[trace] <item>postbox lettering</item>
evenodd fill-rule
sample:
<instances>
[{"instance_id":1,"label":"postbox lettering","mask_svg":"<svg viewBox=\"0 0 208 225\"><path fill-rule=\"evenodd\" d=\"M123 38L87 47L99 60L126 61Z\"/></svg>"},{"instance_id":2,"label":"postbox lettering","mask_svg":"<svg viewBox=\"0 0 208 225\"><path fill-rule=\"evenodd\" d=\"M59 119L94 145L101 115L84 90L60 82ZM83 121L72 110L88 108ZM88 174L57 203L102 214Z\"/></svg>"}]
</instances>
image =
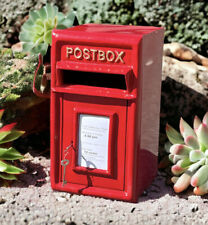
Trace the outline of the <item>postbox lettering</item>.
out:
<instances>
[{"instance_id":1,"label":"postbox lettering","mask_svg":"<svg viewBox=\"0 0 208 225\"><path fill-rule=\"evenodd\" d=\"M73 48L71 48L67 47L66 50L66 57L69 58L69 55L73 54Z\"/></svg>"},{"instance_id":2,"label":"postbox lettering","mask_svg":"<svg viewBox=\"0 0 208 225\"><path fill-rule=\"evenodd\" d=\"M110 51L107 51L106 55L107 61L111 62L114 61L115 57L115 53L109 50Z\"/></svg>"},{"instance_id":3,"label":"postbox lettering","mask_svg":"<svg viewBox=\"0 0 208 225\"><path fill-rule=\"evenodd\" d=\"M101 61L105 61L105 52L101 50L99 50L98 53L98 60Z\"/></svg>"},{"instance_id":4,"label":"postbox lettering","mask_svg":"<svg viewBox=\"0 0 208 225\"><path fill-rule=\"evenodd\" d=\"M91 59L90 53L89 49L85 48L83 50L83 55L84 59L89 60Z\"/></svg>"},{"instance_id":5,"label":"postbox lettering","mask_svg":"<svg viewBox=\"0 0 208 225\"><path fill-rule=\"evenodd\" d=\"M79 59L83 57L82 56L83 54L81 49L77 47L76 49L75 47L74 54L75 58Z\"/></svg>"},{"instance_id":6,"label":"postbox lettering","mask_svg":"<svg viewBox=\"0 0 208 225\"><path fill-rule=\"evenodd\" d=\"M105 51L100 49L90 49L86 48L82 49L78 47L74 48L70 47L66 47L66 58L70 58L70 56L74 56L73 57L80 60L83 59L90 61L90 60L95 61L105 61L117 63L121 63L120 62L124 64L124 62L123 58L125 54L125 52L123 51L117 51L109 50Z\"/></svg>"},{"instance_id":7,"label":"postbox lettering","mask_svg":"<svg viewBox=\"0 0 208 225\"><path fill-rule=\"evenodd\" d=\"M99 51L95 49L90 49L90 50L92 53L92 60L95 61L95 53L97 53Z\"/></svg>"},{"instance_id":8,"label":"postbox lettering","mask_svg":"<svg viewBox=\"0 0 208 225\"><path fill-rule=\"evenodd\" d=\"M122 58L124 54L124 53L122 50L121 52L115 51L117 55L117 57L115 61L116 62L117 62L120 60L123 64L124 62Z\"/></svg>"}]
</instances>

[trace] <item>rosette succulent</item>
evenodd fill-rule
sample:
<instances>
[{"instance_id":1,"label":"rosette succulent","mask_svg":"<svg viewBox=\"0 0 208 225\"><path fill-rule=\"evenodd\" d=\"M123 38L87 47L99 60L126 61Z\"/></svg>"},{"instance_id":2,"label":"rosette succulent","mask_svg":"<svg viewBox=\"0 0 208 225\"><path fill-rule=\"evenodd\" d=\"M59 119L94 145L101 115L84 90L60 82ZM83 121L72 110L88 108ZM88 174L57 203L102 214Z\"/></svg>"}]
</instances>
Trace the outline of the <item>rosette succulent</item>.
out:
<instances>
[{"instance_id":1,"label":"rosette succulent","mask_svg":"<svg viewBox=\"0 0 208 225\"><path fill-rule=\"evenodd\" d=\"M3 108L1 111L0 109L0 180L17 180L16 175L20 174L24 172L25 171L11 164L13 161L19 159L23 158L23 157L17 150L12 147L6 148L5 145L15 140L25 133L23 132L25 131L20 131L16 129L15 128L16 123L8 124L3 126L2 122L1 124L1 119L4 112ZM9 160L11 163L8 163Z\"/></svg>"},{"instance_id":2,"label":"rosette succulent","mask_svg":"<svg viewBox=\"0 0 208 225\"><path fill-rule=\"evenodd\" d=\"M166 133L168 138L171 143L168 148L170 153L169 158L174 165L172 166L171 170L174 175L171 180L174 184L174 191L178 193L183 191L190 185L194 187L194 193L197 195L203 195L208 193L208 111L204 116L202 121L195 115L193 126L193 130L181 117L180 124L180 133L168 124L166 126Z\"/></svg>"},{"instance_id":3,"label":"rosette succulent","mask_svg":"<svg viewBox=\"0 0 208 225\"><path fill-rule=\"evenodd\" d=\"M57 29L64 29L72 26L75 20L75 14L71 11L66 15L62 14L64 13L58 12L58 7L51 4L46 4L46 6L45 6L39 10L30 11L28 20L25 22L21 28L21 31L19 37L20 40L23 44L23 50L27 52L29 52L36 55L40 53L43 57L46 53L49 45L51 45L52 40L51 37L52 29L56 28Z\"/></svg>"}]
</instances>

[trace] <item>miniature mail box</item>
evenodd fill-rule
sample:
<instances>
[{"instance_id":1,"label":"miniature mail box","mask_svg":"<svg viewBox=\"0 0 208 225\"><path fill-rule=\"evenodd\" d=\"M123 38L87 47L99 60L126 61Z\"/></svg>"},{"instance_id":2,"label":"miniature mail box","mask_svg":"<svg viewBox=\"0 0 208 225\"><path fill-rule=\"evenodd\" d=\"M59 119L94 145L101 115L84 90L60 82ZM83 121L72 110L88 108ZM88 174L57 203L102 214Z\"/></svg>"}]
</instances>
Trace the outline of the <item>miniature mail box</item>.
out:
<instances>
[{"instance_id":1,"label":"miniature mail box","mask_svg":"<svg viewBox=\"0 0 208 225\"><path fill-rule=\"evenodd\" d=\"M138 197L151 182L157 171L158 134L159 124L161 77L162 48L163 44L163 28L132 26L87 24L64 30L52 30L52 59L51 64L52 68L51 81L51 180L52 188L56 190L79 194L96 196L127 201L136 202Z\"/></svg>"}]
</instances>

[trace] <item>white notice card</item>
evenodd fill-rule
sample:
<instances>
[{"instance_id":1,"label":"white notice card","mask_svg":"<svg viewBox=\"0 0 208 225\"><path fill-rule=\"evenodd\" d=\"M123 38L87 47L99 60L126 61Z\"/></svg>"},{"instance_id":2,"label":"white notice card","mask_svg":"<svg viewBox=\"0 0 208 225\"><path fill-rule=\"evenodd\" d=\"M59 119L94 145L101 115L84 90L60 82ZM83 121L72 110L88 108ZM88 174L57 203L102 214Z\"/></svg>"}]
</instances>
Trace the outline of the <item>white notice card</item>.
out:
<instances>
[{"instance_id":1,"label":"white notice card","mask_svg":"<svg viewBox=\"0 0 208 225\"><path fill-rule=\"evenodd\" d=\"M109 125L110 121L109 117L84 114L80 114L79 121L79 136L78 165L80 166L105 170L109 169L108 168L108 152L109 130Z\"/></svg>"}]
</instances>

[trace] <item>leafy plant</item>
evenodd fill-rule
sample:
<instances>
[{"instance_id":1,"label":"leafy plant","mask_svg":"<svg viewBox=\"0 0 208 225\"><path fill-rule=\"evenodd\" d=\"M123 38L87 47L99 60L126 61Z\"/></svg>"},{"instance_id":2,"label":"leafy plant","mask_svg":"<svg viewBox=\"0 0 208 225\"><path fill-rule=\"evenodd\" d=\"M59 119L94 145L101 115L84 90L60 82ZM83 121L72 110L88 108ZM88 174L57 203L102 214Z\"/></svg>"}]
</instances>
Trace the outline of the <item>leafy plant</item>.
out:
<instances>
[{"instance_id":1,"label":"leafy plant","mask_svg":"<svg viewBox=\"0 0 208 225\"><path fill-rule=\"evenodd\" d=\"M46 53L49 45L51 45L52 39L52 29L56 28L59 29L64 29L72 26L74 22L75 18L75 14L71 11L66 15L60 12L58 12L58 7L51 4L46 4L46 6L45 6L39 10L36 10L30 11L29 15L29 19L25 22L21 28L21 31L19 37L20 40L23 44L23 50L27 52L29 52L36 55L40 53L41 53L43 57Z\"/></svg>"},{"instance_id":2,"label":"leafy plant","mask_svg":"<svg viewBox=\"0 0 208 225\"><path fill-rule=\"evenodd\" d=\"M34 74L34 72L37 66L37 62L38 58L37 56L25 57L23 59L19 59L19 55L13 54L11 49L0 49L0 104L1 108L8 107L8 104L10 104L18 99L23 96L28 95L29 92L31 92L31 88L33 80ZM15 57L18 56L18 58Z\"/></svg>"},{"instance_id":3,"label":"leafy plant","mask_svg":"<svg viewBox=\"0 0 208 225\"><path fill-rule=\"evenodd\" d=\"M190 185L194 187L194 193L197 195L203 195L208 193L208 111L204 116L202 121L196 116L195 116L193 125L194 129L192 129L181 117L180 124L180 133L168 124L166 126L166 133L171 144L170 144L168 148L170 153L169 158L174 165L172 166L171 170L174 175L172 178L172 182L174 183L174 190L178 193L183 191Z\"/></svg>"},{"instance_id":4,"label":"leafy plant","mask_svg":"<svg viewBox=\"0 0 208 225\"><path fill-rule=\"evenodd\" d=\"M24 172L25 171L7 162L11 161L23 158L23 157L17 150L12 147L6 148L5 145L15 140L25 133L23 132L25 131L20 131L15 129L15 127L16 123L9 124L4 126L1 122L1 119L4 112L3 108L1 111L0 109L0 178L4 180L17 180L16 175L20 174Z\"/></svg>"}]
</instances>

